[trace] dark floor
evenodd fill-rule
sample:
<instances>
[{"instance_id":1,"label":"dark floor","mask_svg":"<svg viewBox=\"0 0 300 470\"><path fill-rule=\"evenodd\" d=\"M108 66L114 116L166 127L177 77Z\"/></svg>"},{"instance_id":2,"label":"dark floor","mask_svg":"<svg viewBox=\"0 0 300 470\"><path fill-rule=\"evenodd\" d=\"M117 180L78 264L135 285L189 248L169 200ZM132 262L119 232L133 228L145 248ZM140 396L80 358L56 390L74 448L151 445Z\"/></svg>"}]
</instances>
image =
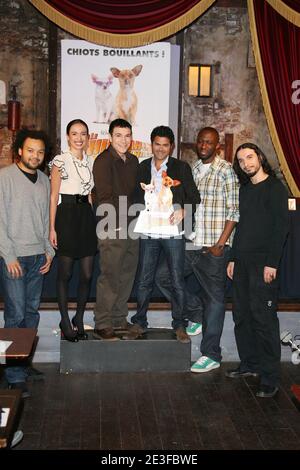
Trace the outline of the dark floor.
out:
<instances>
[{"instance_id":1,"label":"dark floor","mask_svg":"<svg viewBox=\"0 0 300 470\"><path fill-rule=\"evenodd\" d=\"M270 399L260 399L255 397L257 378L229 379L224 376L225 370L235 364L224 363L221 368L205 374L179 373L117 373L60 375L58 371L58 364L37 365L45 374L45 381L29 385L33 397L26 399L19 427L24 433L24 440L14 449L84 449L153 450L256 449L300 449L300 413L293 402L289 387L294 383L300 384L300 367L287 363L282 364L282 384L277 397Z\"/></svg>"}]
</instances>

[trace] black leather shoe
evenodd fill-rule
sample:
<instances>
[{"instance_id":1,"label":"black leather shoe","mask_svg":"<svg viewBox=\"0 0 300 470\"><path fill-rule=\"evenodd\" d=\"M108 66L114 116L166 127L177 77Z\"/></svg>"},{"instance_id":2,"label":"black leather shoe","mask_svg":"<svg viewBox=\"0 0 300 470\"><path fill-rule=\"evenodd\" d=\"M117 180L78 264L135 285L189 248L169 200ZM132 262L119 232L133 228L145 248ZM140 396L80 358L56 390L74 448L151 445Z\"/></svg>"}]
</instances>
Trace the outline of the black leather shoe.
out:
<instances>
[{"instance_id":1,"label":"black leather shoe","mask_svg":"<svg viewBox=\"0 0 300 470\"><path fill-rule=\"evenodd\" d=\"M8 387L9 389L14 390L21 390L22 394L22 398L29 398L31 395L27 387L25 382L18 382L14 383L10 383Z\"/></svg>"},{"instance_id":2,"label":"black leather shoe","mask_svg":"<svg viewBox=\"0 0 300 470\"><path fill-rule=\"evenodd\" d=\"M78 342L78 335L77 331L73 329L69 320L70 319L66 320L61 320L61 323L60 321L59 325L61 332L61 339L64 339L71 342Z\"/></svg>"},{"instance_id":3,"label":"black leather shoe","mask_svg":"<svg viewBox=\"0 0 300 470\"><path fill-rule=\"evenodd\" d=\"M33 382L40 381L44 380L44 373L31 366L27 368L27 381L29 382Z\"/></svg>"},{"instance_id":4,"label":"black leather shoe","mask_svg":"<svg viewBox=\"0 0 300 470\"><path fill-rule=\"evenodd\" d=\"M88 335L89 334L85 333L83 322L82 320L80 323L76 323L76 316L74 316L71 321L75 331L77 331L77 336L78 340L86 340L88 339Z\"/></svg>"},{"instance_id":5,"label":"black leather shoe","mask_svg":"<svg viewBox=\"0 0 300 470\"><path fill-rule=\"evenodd\" d=\"M259 388L259 389L256 394L257 397L266 398L271 398L275 396L279 390L279 388L275 386L263 385L262 384Z\"/></svg>"},{"instance_id":6,"label":"black leather shoe","mask_svg":"<svg viewBox=\"0 0 300 470\"><path fill-rule=\"evenodd\" d=\"M239 368L235 368L237 369L228 370L225 372L225 376L229 378L239 378L254 377L258 377L259 374L255 372L249 371L244 371Z\"/></svg>"}]
</instances>

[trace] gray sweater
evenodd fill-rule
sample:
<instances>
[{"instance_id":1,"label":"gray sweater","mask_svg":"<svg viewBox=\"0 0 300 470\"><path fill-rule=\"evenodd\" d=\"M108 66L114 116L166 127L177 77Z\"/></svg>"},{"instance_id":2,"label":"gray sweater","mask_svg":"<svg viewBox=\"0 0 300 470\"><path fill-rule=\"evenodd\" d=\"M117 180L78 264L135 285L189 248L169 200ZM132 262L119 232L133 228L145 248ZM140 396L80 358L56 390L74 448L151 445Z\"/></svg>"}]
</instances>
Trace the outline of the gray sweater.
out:
<instances>
[{"instance_id":1,"label":"gray sweater","mask_svg":"<svg viewBox=\"0 0 300 470\"><path fill-rule=\"evenodd\" d=\"M50 187L49 181L46 175L39 170L37 170L38 177L36 183L32 183L20 170L15 163L0 170L0 257L4 258L6 264L13 262L20 256L27 256L47 253L51 256L54 256L54 250L51 246L49 240L49 209Z\"/></svg>"}]
</instances>

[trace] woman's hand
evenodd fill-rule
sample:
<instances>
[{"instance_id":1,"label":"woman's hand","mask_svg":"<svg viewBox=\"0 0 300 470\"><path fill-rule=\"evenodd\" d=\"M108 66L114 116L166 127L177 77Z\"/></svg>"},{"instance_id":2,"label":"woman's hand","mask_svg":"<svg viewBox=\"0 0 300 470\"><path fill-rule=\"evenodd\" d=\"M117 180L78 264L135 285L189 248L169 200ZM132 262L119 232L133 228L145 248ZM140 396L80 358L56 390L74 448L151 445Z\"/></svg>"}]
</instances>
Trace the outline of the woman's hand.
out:
<instances>
[{"instance_id":1,"label":"woman's hand","mask_svg":"<svg viewBox=\"0 0 300 470\"><path fill-rule=\"evenodd\" d=\"M50 229L49 235L49 239L50 243L54 249L57 249L57 234L55 230L56 229Z\"/></svg>"}]
</instances>

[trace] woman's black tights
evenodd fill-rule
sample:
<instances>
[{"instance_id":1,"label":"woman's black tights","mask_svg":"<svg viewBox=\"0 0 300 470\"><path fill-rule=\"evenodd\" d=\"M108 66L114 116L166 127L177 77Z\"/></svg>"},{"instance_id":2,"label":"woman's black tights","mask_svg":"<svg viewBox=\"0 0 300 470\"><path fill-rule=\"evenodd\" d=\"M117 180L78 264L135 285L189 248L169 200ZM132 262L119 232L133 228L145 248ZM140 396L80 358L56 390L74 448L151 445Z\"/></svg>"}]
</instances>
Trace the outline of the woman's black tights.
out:
<instances>
[{"instance_id":1,"label":"woman's black tights","mask_svg":"<svg viewBox=\"0 0 300 470\"><path fill-rule=\"evenodd\" d=\"M72 321L73 325L78 329L78 333L80 334L84 333L83 323L83 319L86 303L88 298L93 270L93 255L79 259L79 268L80 266L79 281L77 291L77 306L76 313ZM67 331L72 329L68 314L68 285L73 273L74 259L66 256L58 256L57 290L58 303L62 319L62 323Z\"/></svg>"}]
</instances>

